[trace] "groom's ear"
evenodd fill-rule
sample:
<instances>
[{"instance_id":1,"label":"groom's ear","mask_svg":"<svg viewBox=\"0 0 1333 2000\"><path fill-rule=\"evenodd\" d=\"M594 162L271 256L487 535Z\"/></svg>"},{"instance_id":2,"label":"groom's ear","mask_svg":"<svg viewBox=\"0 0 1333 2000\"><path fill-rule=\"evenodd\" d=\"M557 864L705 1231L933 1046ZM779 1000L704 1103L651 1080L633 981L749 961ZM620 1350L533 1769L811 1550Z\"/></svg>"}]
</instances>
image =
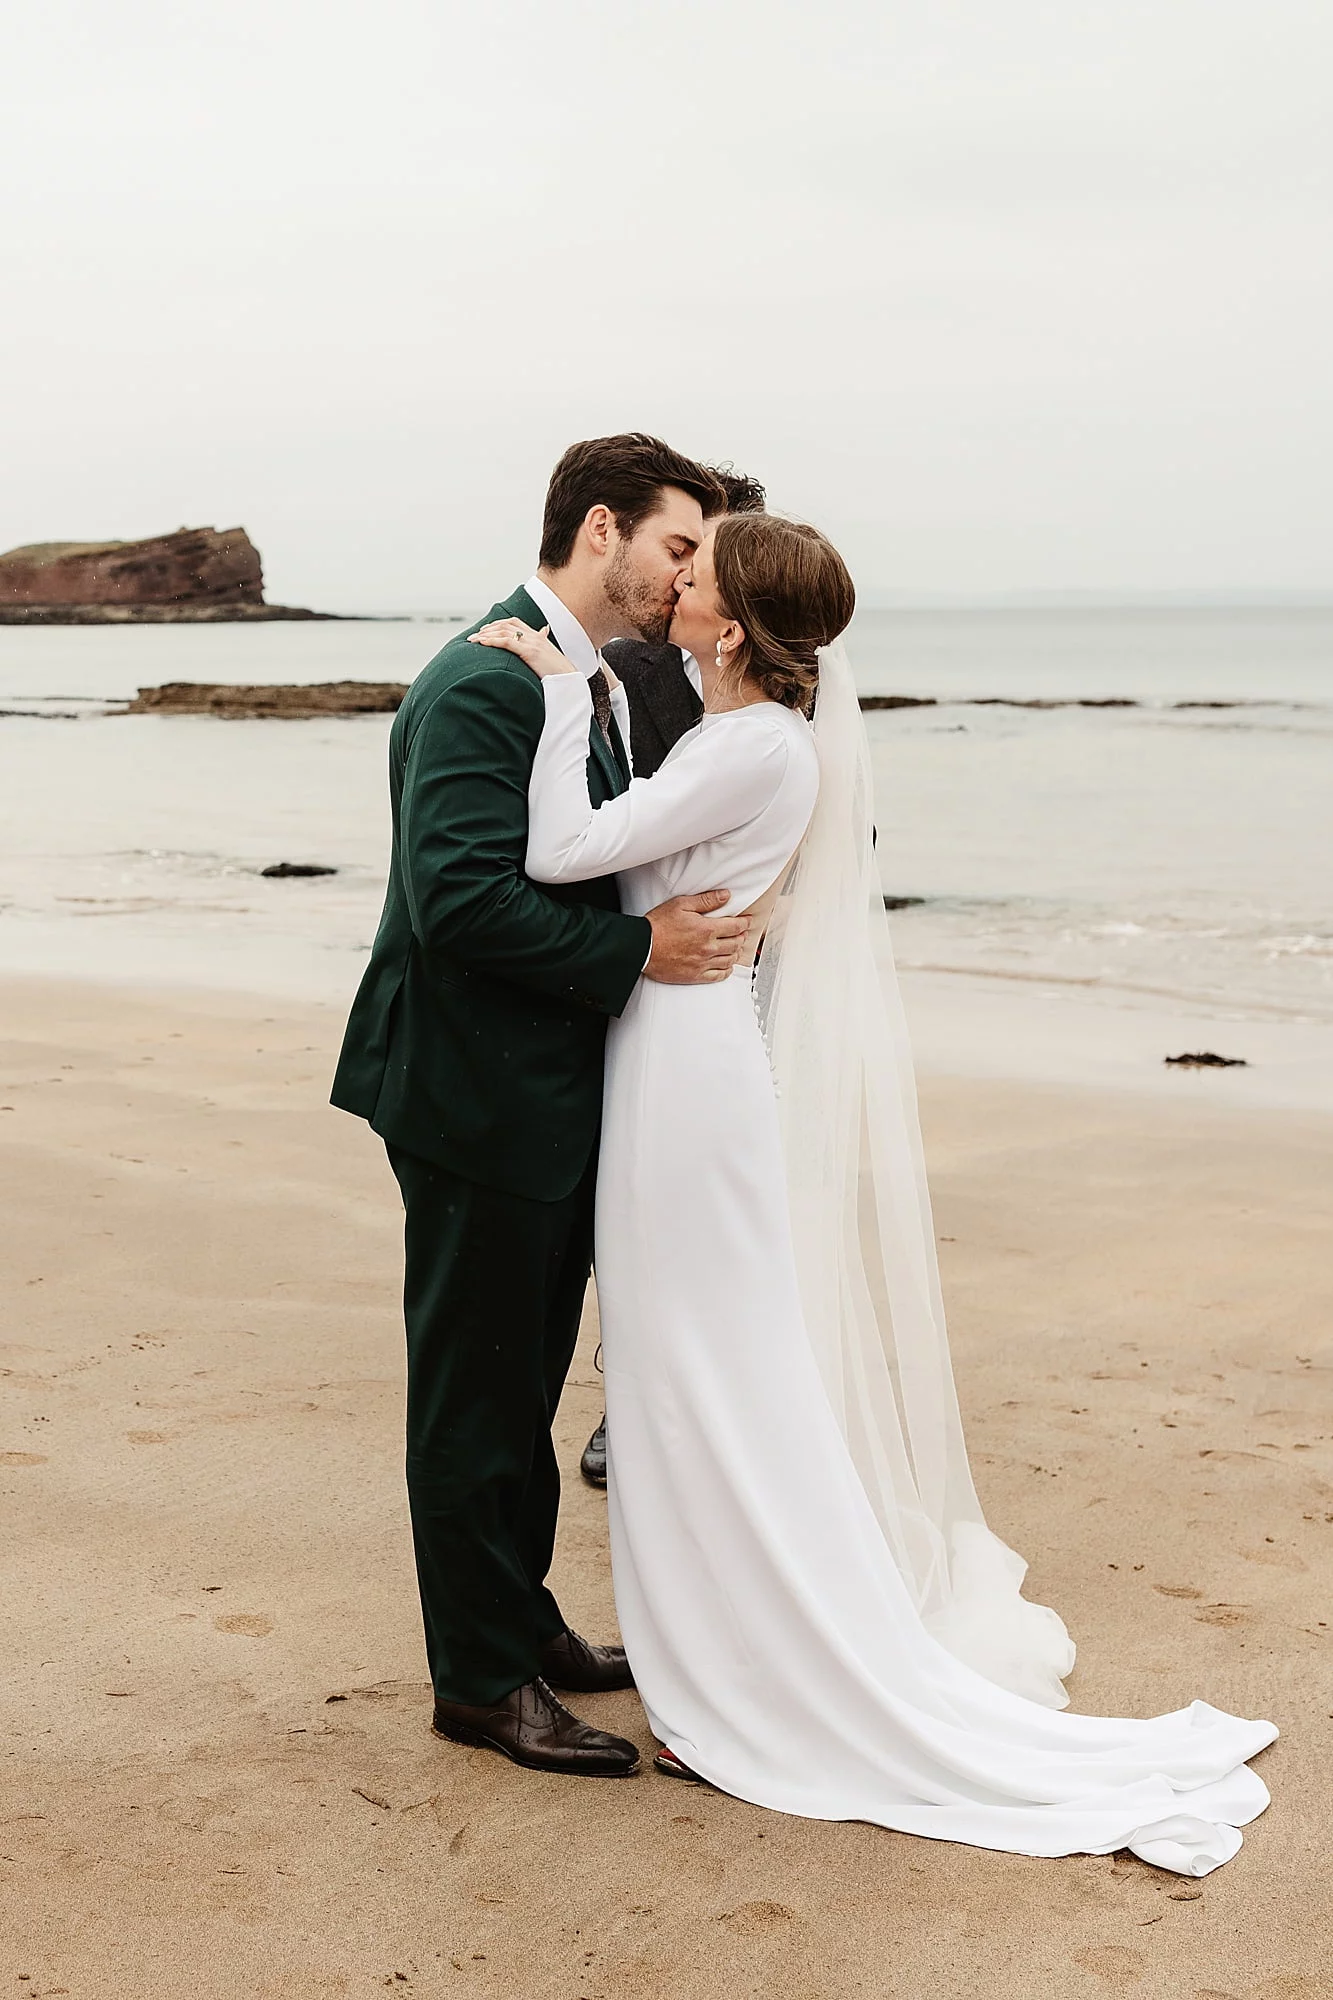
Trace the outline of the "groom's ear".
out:
<instances>
[{"instance_id":1,"label":"groom's ear","mask_svg":"<svg viewBox=\"0 0 1333 2000\"><path fill-rule=\"evenodd\" d=\"M593 553L599 556L607 555L617 534L615 518L610 508L600 503L587 511L582 526L582 530Z\"/></svg>"}]
</instances>

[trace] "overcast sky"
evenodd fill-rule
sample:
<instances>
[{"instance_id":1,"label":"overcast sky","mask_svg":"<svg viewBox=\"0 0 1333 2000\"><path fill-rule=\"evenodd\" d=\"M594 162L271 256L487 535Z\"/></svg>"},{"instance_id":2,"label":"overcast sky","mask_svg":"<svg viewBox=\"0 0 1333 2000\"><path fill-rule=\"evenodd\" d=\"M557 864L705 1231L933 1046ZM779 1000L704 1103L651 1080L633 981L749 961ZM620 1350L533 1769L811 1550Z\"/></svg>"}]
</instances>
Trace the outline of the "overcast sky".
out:
<instances>
[{"instance_id":1,"label":"overcast sky","mask_svg":"<svg viewBox=\"0 0 1333 2000\"><path fill-rule=\"evenodd\" d=\"M781 509L814 519L842 545L864 593L966 594L1049 589L1323 589L1333 585L1333 11L1326 0L710 0L375 0L45 0L10 12L0 74L1 542L136 536L183 524L246 525L262 549L271 598L343 609L462 608L505 591L530 567L549 464L570 439L633 426L756 473Z\"/></svg>"}]
</instances>

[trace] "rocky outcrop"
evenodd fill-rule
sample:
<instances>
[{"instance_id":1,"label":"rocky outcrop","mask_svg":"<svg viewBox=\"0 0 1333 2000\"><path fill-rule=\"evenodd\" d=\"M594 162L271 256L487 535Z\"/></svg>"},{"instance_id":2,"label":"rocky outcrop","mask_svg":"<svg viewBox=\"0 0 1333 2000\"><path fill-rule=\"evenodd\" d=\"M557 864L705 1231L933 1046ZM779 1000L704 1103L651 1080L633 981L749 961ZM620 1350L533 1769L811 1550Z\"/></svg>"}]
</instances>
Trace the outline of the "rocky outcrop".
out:
<instances>
[{"instance_id":1,"label":"rocky outcrop","mask_svg":"<svg viewBox=\"0 0 1333 2000\"><path fill-rule=\"evenodd\" d=\"M233 719L262 718L293 719L395 712L406 694L406 685L348 681L309 685L235 685L173 682L156 688L142 688L124 713L193 714Z\"/></svg>"},{"instance_id":2,"label":"rocky outcrop","mask_svg":"<svg viewBox=\"0 0 1333 2000\"><path fill-rule=\"evenodd\" d=\"M317 617L325 614L265 604L260 556L243 527L220 531L210 528L188 529L136 542L46 543L21 547L0 555L0 623L182 622Z\"/></svg>"},{"instance_id":3,"label":"rocky outcrop","mask_svg":"<svg viewBox=\"0 0 1333 2000\"><path fill-rule=\"evenodd\" d=\"M1174 1056L1168 1056L1163 1059L1165 1064L1195 1068L1219 1068L1239 1066L1248 1066L1248 1059L1226 1057L1210 1051L1184 1053Z\"/></svg>"}]
</instances>

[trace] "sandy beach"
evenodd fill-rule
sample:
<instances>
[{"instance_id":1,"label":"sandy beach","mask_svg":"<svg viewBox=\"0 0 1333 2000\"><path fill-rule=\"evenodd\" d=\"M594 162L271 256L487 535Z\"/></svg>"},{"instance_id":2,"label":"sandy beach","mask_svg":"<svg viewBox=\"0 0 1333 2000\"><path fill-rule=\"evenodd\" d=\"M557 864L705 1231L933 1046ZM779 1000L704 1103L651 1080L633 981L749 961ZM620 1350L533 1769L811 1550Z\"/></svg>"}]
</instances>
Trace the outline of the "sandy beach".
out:
<instances>
[{"instance_id":1,"label":"sandy beach","mask_svg":"<svg viewBox=\"0 0 1333 2000\"><path fill-rule=\"evenodd\" d=\"M76 1997L478 1993L569 2000L1140 1994L1194 2000L1310 2000L1327 1993L1325 1844L1333 1441L1327 1238L1333 1165L1323 1117L1228 1106L1217 1078L1194 1077L1176 1099L989 1079L926 1079L924 1111L957 1367L979 1484L995 1527L1031 1558L1030 1594L1059 1607L1080 1645L1074 1707L1145 1715L1204 1698L1279 1722L1284 1737L1258 1764L1275 1797L1234 1863L1197 1886L1122 1857L1039 1862L768 1814L648 1771L620 1785L539 1778L431 1738L402 1479L397 1196L376 1141L323 1103L341 1018L330 1008L29 980L4 986L4 1391L0 1462L10 1566L3 1784L3 1991ZM577 1451L600 1407L592 1304L557 1428L568 1477L556 1582L571 1621L597 1637L614 1626L603 1499L576 1478ZM635 1697L584 1698L583 1712L649 1745Z\"/></svg>"}]
</instances>

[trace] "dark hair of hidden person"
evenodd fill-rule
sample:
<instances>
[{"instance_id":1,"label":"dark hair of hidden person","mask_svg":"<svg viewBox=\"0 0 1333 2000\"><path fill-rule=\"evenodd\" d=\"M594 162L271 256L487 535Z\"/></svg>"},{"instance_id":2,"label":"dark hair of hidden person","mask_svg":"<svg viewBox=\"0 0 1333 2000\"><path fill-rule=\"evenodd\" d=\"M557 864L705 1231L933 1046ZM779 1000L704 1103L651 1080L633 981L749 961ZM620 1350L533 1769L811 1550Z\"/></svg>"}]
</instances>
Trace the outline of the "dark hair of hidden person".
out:
<instances>
[{"instance_id":1,"label":"dark hair of hidden person","mask_svg":"<svg viewBox=\"0 0 1333 2000\"><path fill-rule=\"evenodd\" d=\"M611 511L621 537L631 539L638 527L658 509L661 489L674 486L697 499L705 517L724 511L727 499L721 482L710 470L675 451L663 441L643 433L629 433L575 443L563 454L553 471L547 493L539 558L543 568L562 569L570 560L580 526L592 508L603 504Z\"/></svg>"},{"instance_id":2,"label":"dark hair of hidden person","mask_svg":"<svg viewBox=\"0 0 1333 2000\"><path fill-rule=\"evenodd\" d=\"M705 509L706 518L712 518L715 513L723 511L732 514L765 512L767 504L766 488L757 480L737 471L730 464L722 465L710 465L706 468L719 484L724 495L724 506L719 509Z\"/></svg>"},{"instance_id":3,"label":"dark hair of hidden person","mask_svg":"<svg viewBox=\"0 0 1333 2000\"><path fill-rule=\"evenodd\" d=\"M853 581L838 551L818 529L765 514L730 514L719 523L712 545L716 589L722 609L744 627L746 638L735 659L736 670L749 675L771 701L811 714L818 681L818 650L838 637L850 621L856 604Z\"/></svg>"}]
</instances>

